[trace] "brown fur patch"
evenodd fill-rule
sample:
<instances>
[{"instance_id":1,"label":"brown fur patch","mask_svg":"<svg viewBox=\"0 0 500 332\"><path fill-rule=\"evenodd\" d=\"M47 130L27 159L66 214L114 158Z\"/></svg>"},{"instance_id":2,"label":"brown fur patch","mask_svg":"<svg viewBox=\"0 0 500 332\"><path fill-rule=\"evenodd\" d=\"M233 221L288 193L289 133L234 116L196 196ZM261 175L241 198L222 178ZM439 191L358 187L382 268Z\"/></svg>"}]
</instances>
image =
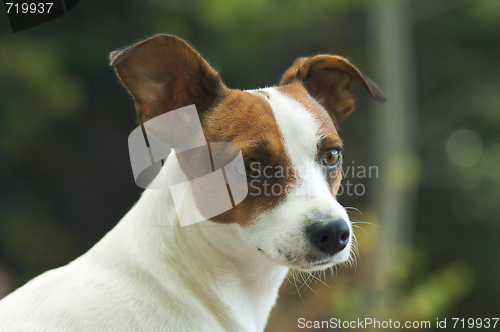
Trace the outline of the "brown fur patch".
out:
<instances>
[{"instance_id":1,"label":"brown fur patch","mask_svg":"<svg viewBox=\"0 0 500 332\"><path fill-rule=\"evenodd\" d=\"M281 201L285 193L283 188L294 183L295 175L291 170L291 165L281 141L281 134L278 128L271 108L264 93L254 93L231 89L229 94L212 110L204 114L202 124L207 142L231 142L237 144L241 149L244 159L249 159L261 162L266 171L266 176L249 184L249 194L239 205L211 219L216 222L227 223L236 222L243 226L248 225L257 212L273 208ZM279 168L289 170L288 174L280 174ZM271 189L274 185L275 190L273 195ZM197 202L198 205L204 202ZM281 189L280 193L277 188Z\"/></svg>"}]
</instances>

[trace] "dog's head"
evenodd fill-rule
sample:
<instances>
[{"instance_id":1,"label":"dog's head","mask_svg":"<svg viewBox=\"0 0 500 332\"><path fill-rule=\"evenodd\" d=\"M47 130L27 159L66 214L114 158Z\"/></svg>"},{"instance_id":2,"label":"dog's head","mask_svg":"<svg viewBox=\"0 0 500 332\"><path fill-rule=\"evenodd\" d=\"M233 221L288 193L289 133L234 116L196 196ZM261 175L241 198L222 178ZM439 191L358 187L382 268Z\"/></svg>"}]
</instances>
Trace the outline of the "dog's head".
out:
<instances>
[{"instance_id":1,"label":"dog's head","mask_svg":"<svg viewBox=\"0 0 500 332\"><path fill-rule=\"evenodd\" d=\"M385 97L376 85L367 79L347 60L339 56L325 55L297 59L285 73L279 86L260 90L244 91L227 88L216 71L189 45L177 37L166 35L157 35L123 50L111 53L111 61L119 77L134 99L139 122L143 123L157 116L194 103L197 108L206 140L210 142L229 142L237 144L241 149L244 160L249 193L239 205L209 220L214 222L239 224L246 240L255 249L280 264L303 270L319 270L347 260L352 246L352 227L345 209L337 202L336 196L342 177L342 141L337 132L338 125L354 108L354 99L350 89L353 78L378 101L385 101ZM185 165L196 165L196 160L184 160ZM197 200L197 206L203 205L203 201Z\"/></svg>"}]
</instances>

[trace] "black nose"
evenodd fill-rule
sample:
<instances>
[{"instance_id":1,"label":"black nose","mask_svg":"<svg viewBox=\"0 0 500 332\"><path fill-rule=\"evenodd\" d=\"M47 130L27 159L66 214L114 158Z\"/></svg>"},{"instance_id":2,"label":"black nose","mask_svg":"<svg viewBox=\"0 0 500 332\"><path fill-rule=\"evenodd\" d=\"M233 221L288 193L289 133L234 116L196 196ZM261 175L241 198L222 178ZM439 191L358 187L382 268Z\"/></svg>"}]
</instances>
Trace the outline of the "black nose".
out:
<instances>
[{"instance_id":1,"label":"black nose","mask_svg":"<svg viewBox=\"0 0 500 332\"><path fill-rule=\"evenodd\" d=\"M350 234L349 228L347 224L344 220L338 220L331 222L311 225L306 228L306 235L315 246L320 250L325 253L332 255L344 249L348 243Z\"/></svg>"}]
</instances>

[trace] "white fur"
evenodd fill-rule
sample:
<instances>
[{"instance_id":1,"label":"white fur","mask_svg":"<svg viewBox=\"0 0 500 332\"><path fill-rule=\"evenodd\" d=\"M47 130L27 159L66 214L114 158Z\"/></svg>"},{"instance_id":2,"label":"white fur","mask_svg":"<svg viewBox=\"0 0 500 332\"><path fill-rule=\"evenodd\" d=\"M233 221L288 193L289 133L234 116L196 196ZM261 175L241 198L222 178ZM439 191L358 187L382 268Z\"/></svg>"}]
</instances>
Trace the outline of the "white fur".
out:
<instances>
[{"instance_id":1,"label":"white fur","mask_svg":"<svg viewBox=\"0 0 500 332\"><path fill-rule=\"evenodd\" d=\"M269 101L284 139L285 148L295 168L299 171L300 183L275 210L262 212L249 226L243 228L237 224L224 225L206 221L180 228L169 190L145 190L138 202L108 234L84 255L67 265L40 275L0 301L0 331L48 331L52 332L83 331L203 331L254 332L263 331L271 309L275 303L279 288L288 271L288 266L300 269L322 269L348 259L350 244L320 267L313 267L304 255L311 250L303 231L306 221L303 216L318 210L325 211L348 222L347 214L331 195L319 166L314 162L316 145L319 139L317 135L318 123L299 103L271 89L266 90L271 96ZM287 260L287 253L293 260Z\"/></svg>"}]
</instances>

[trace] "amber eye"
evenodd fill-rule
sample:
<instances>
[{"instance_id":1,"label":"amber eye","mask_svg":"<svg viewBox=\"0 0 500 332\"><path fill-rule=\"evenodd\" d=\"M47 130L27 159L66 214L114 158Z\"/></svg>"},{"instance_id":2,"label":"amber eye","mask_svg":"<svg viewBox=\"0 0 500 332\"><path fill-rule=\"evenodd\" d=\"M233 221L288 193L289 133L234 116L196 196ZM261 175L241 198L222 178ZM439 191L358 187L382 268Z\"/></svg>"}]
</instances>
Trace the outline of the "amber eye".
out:
<instances>
[{"instance_id":1,"label":"amber eye","mask_svg":"<svg viewBox=\"0 0 500 332\"><path fill-rule=\"evenodd\" d=\"M323 163L328 166L332 166L336 165L339 162L340 158L340 152L336 149L330 149L326 151L323 156Z\"/></svg>"}]
</instances>

